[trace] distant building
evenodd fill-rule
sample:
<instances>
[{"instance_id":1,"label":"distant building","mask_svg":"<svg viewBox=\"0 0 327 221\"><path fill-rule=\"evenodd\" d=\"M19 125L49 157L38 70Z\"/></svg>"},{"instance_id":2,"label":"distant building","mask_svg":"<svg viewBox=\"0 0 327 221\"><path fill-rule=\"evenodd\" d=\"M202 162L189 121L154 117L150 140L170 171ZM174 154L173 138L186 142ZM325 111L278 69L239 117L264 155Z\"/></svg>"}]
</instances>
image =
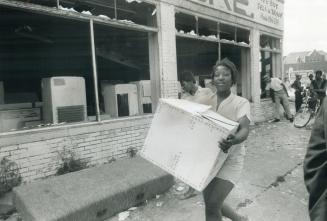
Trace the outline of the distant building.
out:
<instances>
[{"instance_id":1,"label":"distant building","mask_svg":"<svg viewBox=\"0 0 327 221\"><path fill-rule=\"evenodd\" d=\"M314 71L319 69L326 73L327 71L327 53L321 50L317 51L318 50L314 50L312 51L296 52L288 54L288 55L284 57L284 62L283 60L285 73L289 73L295 71L313 70Z\"/></svg>"}]
</instances>

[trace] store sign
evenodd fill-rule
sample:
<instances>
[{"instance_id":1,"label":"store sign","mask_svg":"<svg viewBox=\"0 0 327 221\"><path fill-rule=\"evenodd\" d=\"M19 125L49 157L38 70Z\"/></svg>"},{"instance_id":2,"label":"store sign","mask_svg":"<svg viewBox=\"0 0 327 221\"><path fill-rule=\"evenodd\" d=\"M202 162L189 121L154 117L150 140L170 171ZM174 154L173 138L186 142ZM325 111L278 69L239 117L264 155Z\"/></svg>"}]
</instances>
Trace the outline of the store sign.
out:
<instances>
[{"instance_id":1,"label":"store sign","mask_svg":"<svg viewBox=\"0 0 327 221\"><path fill-rule=\"evenodd\" d=\"M187 0L190 1L195 2L217 9L236 15L247 18L256 22L262 24L282 30L283 30L283 20L284 14L283 10L284 6L283 0Z\"/></svg>"}]
</instances>

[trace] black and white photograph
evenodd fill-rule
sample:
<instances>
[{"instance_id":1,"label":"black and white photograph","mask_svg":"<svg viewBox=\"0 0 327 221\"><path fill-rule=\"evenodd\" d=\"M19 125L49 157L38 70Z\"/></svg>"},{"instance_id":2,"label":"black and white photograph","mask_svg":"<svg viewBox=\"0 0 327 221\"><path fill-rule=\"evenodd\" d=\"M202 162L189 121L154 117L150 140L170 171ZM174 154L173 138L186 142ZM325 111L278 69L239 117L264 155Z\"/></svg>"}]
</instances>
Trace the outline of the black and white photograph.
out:
<instances>
[{"instance_id":1,"label":"black and white photograph","mask_svg":"<svg viewBox=\"0 0 327 221\"><path fill-rule=\"evenodd\" d=\"M0 0L0 221L327 221L327 86L327 0L38 0Z\"/></svg>"}]
</instances>

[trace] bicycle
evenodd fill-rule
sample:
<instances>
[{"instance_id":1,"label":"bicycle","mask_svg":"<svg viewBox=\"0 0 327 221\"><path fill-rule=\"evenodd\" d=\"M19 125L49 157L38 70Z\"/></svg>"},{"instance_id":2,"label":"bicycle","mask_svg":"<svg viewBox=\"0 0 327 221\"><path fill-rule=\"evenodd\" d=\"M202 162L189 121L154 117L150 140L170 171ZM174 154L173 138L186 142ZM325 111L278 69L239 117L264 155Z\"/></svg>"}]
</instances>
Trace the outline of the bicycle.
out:
<instances>
[{"instance_id":1,"label":"bicycle","mask_svg":"<svg viewBox=\"0 0 327 221\"><path fill-rule=\"evenodd\" d=\"M312 118L314 118L318 111L320 106L320 100L311 95L308 89L306 90L304 90L303 95L304 93L303 103L300 109L295 115L293 125L297 128L302 128L306 126Z\"/></svg>"}]
</instances>

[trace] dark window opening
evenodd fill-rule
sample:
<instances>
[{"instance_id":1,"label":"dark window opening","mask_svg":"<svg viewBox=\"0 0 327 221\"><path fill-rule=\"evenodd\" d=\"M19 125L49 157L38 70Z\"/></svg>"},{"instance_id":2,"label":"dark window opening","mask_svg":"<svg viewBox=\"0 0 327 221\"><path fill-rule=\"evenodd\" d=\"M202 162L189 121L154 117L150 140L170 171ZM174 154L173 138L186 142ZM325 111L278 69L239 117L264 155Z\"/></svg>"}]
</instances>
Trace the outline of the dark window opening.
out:
<instances>
[{"instance_id":1,"label":"dark window opening","mask_svg":"<svg viewBox=\"0 0 327 221\"><path fill-rule=\"evenodd\" d=\"M279 38L275 38L270 36L265 35L261 35L260 38L260 46L261 48L270 49L281 49L281 40Z\"/></svg>"},{"instance_id":2,"label":"dark window opening","mask_svg":"<svg viewBox=\"0 0 327 221\"><path fill-rule=\"evenodd\" d=\"M89 28L89 24L66 19L30 13L12 9L0 8L0 56L1 60L0 71L0 81L3 82L4 92L4 103L0 109L6 111L17 112L16 119L6 124L9 128L2 128L2 131L19 129L33 125L41 125L44 123L58 123L66 118L54 119L60 117L59 110L69 110L65 107L73 106L72 110L79 105L83 105L83 117L76 117L81 121L88 121L87 116L95 116L95 110L94 87L93 85ZM47 94L41 84L44 79L53 77L59 77L64 80L71 77L76 77L82 79L77 87L85 93L74 95L81 96L85 94L80 104L75 103L68 98L74 94L65 94L67 100L61 98L62 102L53 101L58 98L54 98L52 93ZM23 120L19 113L20 109L24 109L27 111L33 111L36 107L39 115L36 119L27 117ZM71 91L74 86L67 84L62 85L62 94L65 90ZM49 121L45 122L46 115L51 113L59 112L51 117ZM53 88L59 86L55 84L45 86ZM52 107L47 105L52 98Z\"/></svg>"},{"instance_id":3,"label":"dark window opening","mask_svg":"<svg viewBox=\"0 0 327 221\"><path fill-rule=\"evenodd\" d=\"M151 99L150 82L149 52L148 41L148 34L143 32L132 31L109 27L101 25L95 25L95 41L97 61L100 111L103 119L115 117L117 110L111 109L107 106L115 104L115 99L120 94L127 94L130 106L128 111L123 112L128 115L117 115L120 116L130 116L144 113L148 113L143 110L144 99L149 103ZM133 94L135 90L138 92L138 96L134 97ZM112 93L117 94L117 96L111 96ZM114 87L111 85L118 85ZM137 99L137 103L134 99Z\"/></svg>"},{"instance_id":4,"label":"dark window opening","mask_svg":"<svg viewBox=\"0 0 327 221\"><path fill-rule=\"evenodd\" d=\"M198 21L198 25L199 29L198 29L200 37L201 36L213 36L217 37L217 30L218 26L217 22L208 20L207 19L199 18Z\"/></svg>"},{"instance_id":5,"label":"dark window opening","mask_svg":"<svg viewBox=\"0 0 327 221\"><path fill-rule=\"evenodd\" d=\"M182 13L176 13L175 16L175 27L178 32L189 33L192 31L195 33L197 33L196 23L196 18L195 16Z\"/></svg>"},{"instance_id":6,"label":"dark window opening","mask_svg":"<svg viewBox=\"0 0 327 221\"><path fill-rule=\"evenodd\" d=\"M235 34L236 28L233 26L231 26L226 24L220 23L219 28L220 39L229 40L229 41L233 41L237 40L235 38Z\"/></svg>"},{"instance_id":7,"label":"dark window opening","mask_svg":"<svg viewBox=\"0 0 327 221\"><path fill-rule=\"evenodd\" d=\"M2 7L0 11L0 57L1 61L0 70L0 132L43 126L51 124L96 120L96 106L91 49L90 30L90 22L83 22L69 19L50 16ZM98 77L98 83L100 102L100 107L103 103L100 90L102 81L108 81L112 83L134 83L133 92L128 94L129 113L134 115L143 113L143 104L151 104L151 93L150 88L148 33L127 30L94 24L95 41ZM139 88L144 88L144 103L139 98ZM9 115L14 116L10 122L6 121Z\"/></svg>"},{"instance_id":8,"label":"dark window opening","mask_svg":"<svg viewBox=\"0 0 327 221\"><path fill-rule=\"evenodd\" d=\"M156 26L156 7L155 5L140 1L114 0L59 0L60 10L65 10L74 11L80 13L84 13L89 14L96 16L101 16L105 18L124 20L127 22L131 22L142 25L152 26ZM22 0L20 1L51 7L57 7L57 0Z\"/></svg>"},{"instance_id":9,"label":"dark window opening","mask_svg":"<svg viewBox=\"0 0 327 221\"><path fill-rule=\"evenodd\" d=\"M272 53L270 52L265 51L261 51L261 61L260 59L261 67L260 75L261 77L261 98L265 98L273 96L272 95L272 94L266 90L267 84L264 80L263 77L266 75L270 77L273 77L272 68Z\"/></svg>"},{"instance_id":10,"label":"dark window opening","mask_svg":"<svg viewBox=\"0 0 327 221\"><path fill-rule=\"evenodd\" d=\"M233 87L232 90L234 90L233 92L240 96L242 96L242 90L241 65L242 58L241 57L241 48L237 46L226 44L221 44L221 59L226 58L227 58L232 61L235 65L238 71L238 75L236 77L236 83Z\"/></svg>"},{"instance_id":11,"label":"dark window opening","mask_svg":"<svg viewBox=\"0 0 327 221\"><path fill-rule=\"evenodd\" d=\"M214 65L218 58L218 44L213 42L209 42L178 37L176 38L177 56L177 60L178 78L181 78L180 74L185 70L189 70L193 72L195 76L197 83L198 84L203 87L210 87L211 77L212 73L212 69Z\"/></svg>"},{"instance_id":12,"label":"dark window opening","mask_svg":"<svg viewBox=\"0 0 327 221\"><path fill-rule=\"evenodd\" d=\"M237 42L242 42L248 44L250 43L250 31L248 30L243 29L239 28L237 28Z\"/></svg>"}]
</instances>

